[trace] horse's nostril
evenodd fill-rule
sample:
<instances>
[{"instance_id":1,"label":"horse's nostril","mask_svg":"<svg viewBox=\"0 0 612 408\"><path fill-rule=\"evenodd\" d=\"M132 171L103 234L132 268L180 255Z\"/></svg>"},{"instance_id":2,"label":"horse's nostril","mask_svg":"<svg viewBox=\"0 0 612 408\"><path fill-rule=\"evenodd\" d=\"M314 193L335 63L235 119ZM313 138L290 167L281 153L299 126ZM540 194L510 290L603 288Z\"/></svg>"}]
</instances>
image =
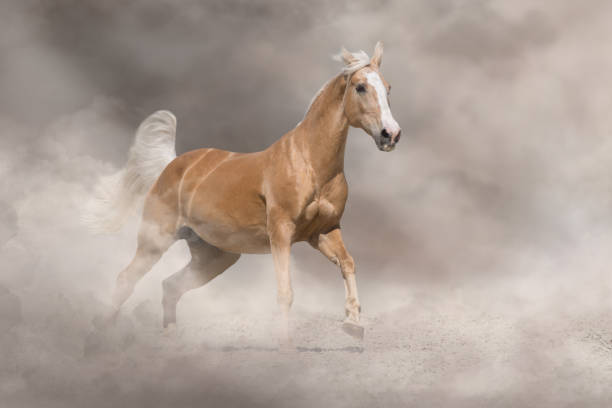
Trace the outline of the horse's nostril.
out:
<instances>
[{"instance_id":1,"label":"horse's nostril","mask_svg":"<svg viewBox=\"0 0 612 408\"><path fill-rule=\"evenodd\" d=\"M381 132L381 134L382 138L389 139L391 137L387 130L384 127Z\"/></svg>"},{"instance_id":2,"label":"horse's nostril","mask_svg":"<svg viewBox=\"0 0 612 408\"><path fill-rule=\"evenodd\" d=\"M395 138L395 141L396 143L399 142L401 133L401 130L399 130Z\"/></svg>"}]
</instances>

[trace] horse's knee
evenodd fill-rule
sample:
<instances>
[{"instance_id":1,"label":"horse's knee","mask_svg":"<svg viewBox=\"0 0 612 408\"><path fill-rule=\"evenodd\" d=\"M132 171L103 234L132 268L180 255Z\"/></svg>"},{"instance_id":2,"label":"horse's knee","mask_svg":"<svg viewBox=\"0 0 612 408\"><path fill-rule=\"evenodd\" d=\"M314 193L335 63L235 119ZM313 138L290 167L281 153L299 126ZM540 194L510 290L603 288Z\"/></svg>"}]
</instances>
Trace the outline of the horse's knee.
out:
<instances>
[{"instance_id":1,"label":"horse's knee","mask_svg":"<svg viewBox=\"0 0 612 408\"><path fill-rule=\"evenodd\" d=\"M277 293L277 302L280 307L288 310L291 306L293 302L293 292L290 288L288 289L279 289Z\"/></svg>"}]
</instances>

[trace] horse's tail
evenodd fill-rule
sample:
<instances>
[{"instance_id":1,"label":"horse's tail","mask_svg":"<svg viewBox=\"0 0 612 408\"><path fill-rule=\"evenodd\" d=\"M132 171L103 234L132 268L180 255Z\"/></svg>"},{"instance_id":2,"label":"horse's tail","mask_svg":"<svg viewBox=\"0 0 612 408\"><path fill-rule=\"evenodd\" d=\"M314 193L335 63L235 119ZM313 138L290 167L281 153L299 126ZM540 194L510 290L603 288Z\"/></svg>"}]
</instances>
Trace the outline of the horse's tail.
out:
<instances>
[{"instance_id":1,"label":"horse's tail","mask_svg":"<svg viewBox=\"0 0 612 408\"><path fill-rule=\"evenodd\" d=\"M170 111L161 110L152 114L141 123L136 133L134 142L130 149L126 165L116 173L99 179L92 198L81 218L84 224L96 232L111 232L119 230L134 211L136 206L150 189L166 166L176 157L175 145L176 127L176 118Z\"/></svg>"}]
</instances>

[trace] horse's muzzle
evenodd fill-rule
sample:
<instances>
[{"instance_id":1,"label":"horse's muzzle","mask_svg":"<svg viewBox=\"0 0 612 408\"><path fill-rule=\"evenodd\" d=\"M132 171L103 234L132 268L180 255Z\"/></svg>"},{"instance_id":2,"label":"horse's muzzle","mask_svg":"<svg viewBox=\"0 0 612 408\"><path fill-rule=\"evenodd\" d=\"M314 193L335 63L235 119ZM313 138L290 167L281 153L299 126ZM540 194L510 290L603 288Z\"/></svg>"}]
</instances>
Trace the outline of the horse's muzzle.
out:
<instances>
[{"instance_id":1,"label":"horse's muzzle","mask_svg":"<svg viewBox=\"0 0 612 408\"><path fill-rule=\"evenodd\" d=\"M383 128L380 135L379 142L377 143L379 150L387 152L394 150L395 146L399 142L401 131L402 130L398 130L395 134L388 132L386 128Z\"/></svg>"}]
</instances>

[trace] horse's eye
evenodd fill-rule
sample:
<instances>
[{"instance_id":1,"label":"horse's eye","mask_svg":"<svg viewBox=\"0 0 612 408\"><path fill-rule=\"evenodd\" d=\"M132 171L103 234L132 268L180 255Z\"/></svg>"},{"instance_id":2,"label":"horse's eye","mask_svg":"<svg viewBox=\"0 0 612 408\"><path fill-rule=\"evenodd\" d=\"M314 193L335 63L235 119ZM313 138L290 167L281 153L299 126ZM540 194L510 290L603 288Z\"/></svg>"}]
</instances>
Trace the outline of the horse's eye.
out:
<instances>
[{"instance_id":1,"label":"horse's eye","mask_svg":"<svg viewBox=\"0 0 612 408\"><path fill-rule=\"evenodd\" d=\"M364 85L362 84L358 84L356 87L356 91L359 93L365 93L366 91L366 89Z\"/></svg>"}]
</instances>

